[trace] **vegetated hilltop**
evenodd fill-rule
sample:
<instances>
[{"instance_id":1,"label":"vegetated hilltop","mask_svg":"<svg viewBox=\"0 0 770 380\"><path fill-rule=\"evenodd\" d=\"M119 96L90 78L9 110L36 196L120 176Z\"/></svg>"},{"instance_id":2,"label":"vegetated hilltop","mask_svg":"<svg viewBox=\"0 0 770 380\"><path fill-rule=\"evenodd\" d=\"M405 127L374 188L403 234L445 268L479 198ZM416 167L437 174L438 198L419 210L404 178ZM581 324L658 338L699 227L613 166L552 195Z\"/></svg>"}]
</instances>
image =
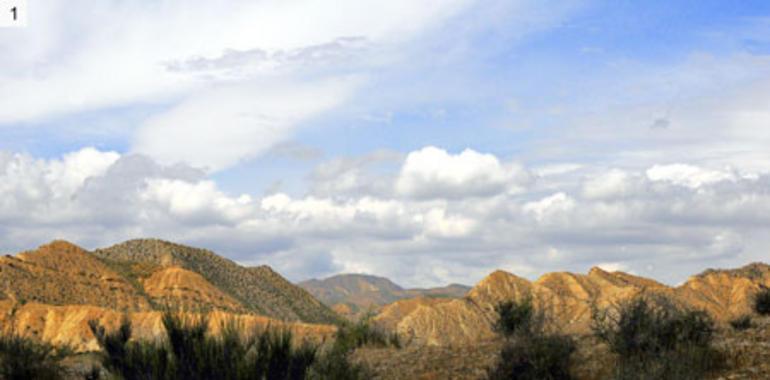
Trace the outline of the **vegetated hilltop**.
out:
<instances>
[{"instance_id":1,"label":"vegetated hilltop","mask_svg":"<svg viewBox=\"0 0 770 380\"><path fill-rule=\"evenodd\" d=\"M116 325L124 314L133 320L138 329L137 336L153 336L160 327L160 312L167 309L192 314L214 312L221 322L227 316L245 320L246 325L284 325L297 330L297 336L317 334L328 335L335 329L330 325L309 325L338 323L340 317L304 290L292 284L266 266L251 268L242 267L209 251L157 240L134 240L105 249L89 252L68 242L56 241L31 251L0 257L0 326L56 343L69 343L80 351L97 347L87 326L88 319L101 319L107 326Z\"/></svg>"},{"instance_id":2,"label":"vegetated hilltop","mask_svg":"<svg viewBox=\"0 0 770 380\"><path fill-rule=\"evenodd\" d=\"M251 267L243 267L208 250L195 248L159 240L144 239L128 241L108 248L95 250L94 255L116 268L120 268L128 276L141 276L145 271L142 266L150 265L159 268L164 267L178 267L198 274L208 282L230 298L221 302L237 302L246 310L259 314L283 320L319 323L336 323L339 317L330 309L314 298L308 292L286 280L267 266Z\"/></svg>"},{"instance_id":3,"label":"vegetated hilltop","mask_svg":"<svg viewBox=\"0 0 770 380\"><path fill-rule=\"evenodd\" d=\"M332 307L343 315L354 316L372 310L377 310L382 306L402 299L419 297L442 298L461 298L472 288L463 285L453 284L443 287L420 289L405 289L386 278L376 276L360 274L340 274L322 280L314 279L302 282L298 284L324 303Z\"/></svg>"},{"instance_id":4,"label":"vegetated hilltop","mask_svg":"<svg viewBox=\"0 0 770 380\"><path fill-rule=\"evenodd\" d=\"M586 275L563 272L545 274L533 282L503 271L496 271L482 280L462 299L444 300L440 302L420 300L400 300L384 307L374 320L380 325L394 329L406 344L441 346L471 344L494 338L495 305L507 300L521 300L530 296L538 308L544 309L549 317L548 323L564 332L581 334L590 332L593 309L601 309L643 294L665 296L675 303L708 311L717 321L725 322L750 311L753 295L763 286L770 286L770 265L755 263L738 269L730 270L710 270L691 278L681 286L670 287L652 280L620 272L610 272L594 267Z\"/></svg>"},{"instance_id":5,"label":"vegetated hilltop","mask_svg":"<svg viewBox=\"0 0 770 380\"><path fill-rule=\"evenodd\" d=\"M19 303L36 302L55 305L82 304L96 305L119 310L147 310L151 307L148 297L128 279L112 269L95 256L72 244L62 241L55 241L36 250L24 252L14 256L7 255L0 258L0 299L8 299Z\"/></svg>"}]
</instances>

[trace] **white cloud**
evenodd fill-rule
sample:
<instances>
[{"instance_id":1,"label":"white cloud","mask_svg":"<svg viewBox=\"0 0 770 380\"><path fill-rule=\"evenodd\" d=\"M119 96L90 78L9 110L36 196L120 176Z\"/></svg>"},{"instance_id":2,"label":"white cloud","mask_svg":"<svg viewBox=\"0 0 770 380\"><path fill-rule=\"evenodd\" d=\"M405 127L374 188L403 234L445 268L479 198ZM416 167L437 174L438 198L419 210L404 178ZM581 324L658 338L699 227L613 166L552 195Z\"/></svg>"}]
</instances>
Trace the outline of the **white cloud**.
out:
<instances>
[{"instance_id":1,"label":"white cloud","mask_svg":"<svg viewBox=\"0 0 770 380\"><path fill-rule=\"evenodd\" d=\"M409 154L402 167L396 183L396 189L400 194L416 198L460 198L470 196L488 196L507 191L512 192L519 191L529 181L529 174L520 167L514 164L504 165L494 155L479 153L471 149L467 149L456 155L451 154L440 148L430 146Z\"/></svg>"},{"instance_id":2,"label":"white cloud","mask_svg":"<svg viewBox=\"0 0 770 380\"><path fill-rule=\"evenodd\" d=\"M653 181L665 181L679 186L683 186L691 188L697 188L706 185L724 181L736 181L735 173L722 171L710 170L686 164L672 164L670 165L656 165L647 170L646 174L649 179Z\"/></svg>"},{"instance_id":3,"label":"white cloud","mask_svg":"<svg viewBox=\"0 0 770 380\"><path fill-rule=\"evenodd\" d=\"M153 236L203 246L248 264L267 263L294 279L326 275L339 270L357 270L387 275L406 285L419 286L458 281L472 283L495 268L522 270L522 275L533 276L548 270L586 270L592 266L626 270L675 283L683 276L710 266L738 265L765 257L770 244L764 237L770 225L770 176L735 176L728 180L716 180L710 169L686 165L685 174L648 178L650 168L639 170L590 168L542 177L517 194L503 190L519 184L517 176L443 177L442 166L422 166L441 173L433 180L484 183L493 177L496 190L493 196L479 196L477 191L454 193L452 197L417 198L403 197L400 193L363 190L334 196L322 192L296 196L280 193L263 196L227 193L203 173L184 166L162 166L143 156L124 155L87 148L48 161L21 154L0 153L0 250L7 252L29 248L54 238L66 238L92 248L130 238ZM438 149L441 158L502 173L504 165L492 154L450 155ZM435 148L417 150L404 157L402 166L380 175L395 188L410 158ZM362 169L362 175L376 178L378 172Z\"/></svg>"},{"instance_id":4,"label":"white cloud","mask_svg":"<svg viewBox=\"0 0 770 380\"><path fill-rule=\"evenodd\" d=\"M532 215L539 223L548 224L564 222L564 218L568 216L568 213L575 208L576 204L574 199L562 192L560 192L536 201L525 203L522 208L524 212Z\"/></svg>"},{"instance_id":5,"label":"white cloud","mask_svg":"<svg viewBox=\"0 0 770 380\"><path fill-rule=\"evenodd\" d=\"M632 195L631 193L640 191L641 186L638 179L633 177L631 174L619 169L612 169L597 176L587 179L583 185L583 194L586 198L597 199L609 199L628 195Z\"/></svg>"},{"instance_id":6,"label":"white cloud","mask_svg":"<svg viewBox=\"0 0 770 380\"><path fill-rule=\"evenodd\" d=\"M365 78L369 69L394 62L401 48L470 6L472 0L426 1L339 1L332 6L319 0L283 1L231 1L219 3L168 0L161 2L124 2L112 0L102 2L41 0L32 5L30 27L0 34L3 59L0 63L0 127L21 122L38 122L64 115L116 107L151 105L168 107L142 124L133 140L133 151L148 154L162 161L180 161L216 170L261 153L284 138L309 118L341 105Z\"/></svg>"}]
</instances>

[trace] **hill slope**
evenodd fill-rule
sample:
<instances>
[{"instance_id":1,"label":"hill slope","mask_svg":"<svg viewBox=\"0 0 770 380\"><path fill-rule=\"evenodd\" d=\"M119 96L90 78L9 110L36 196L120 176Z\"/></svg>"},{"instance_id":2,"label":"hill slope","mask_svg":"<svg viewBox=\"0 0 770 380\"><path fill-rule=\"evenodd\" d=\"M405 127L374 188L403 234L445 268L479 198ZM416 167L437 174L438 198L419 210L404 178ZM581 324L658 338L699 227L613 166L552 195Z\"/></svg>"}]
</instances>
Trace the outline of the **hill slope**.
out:
<instances>
[{"instance_id":1,"label":"hill slope","mask_svg":"<svg viewBox=\"0 0 770 380\"><path fill-rule=\"evenodd\" d=\"M152 267L159 268L177 267L197 274L221 292L222 302L230 303L234 301L247 311L281 320L317 323L335 323L340 318L331 310L301 288L292 284L267 266L251 267L243 267L208 250L195 248L160 240L144 239L129 241L106 248L94 250L94 255L114 267L123 268L124 273L130 277L142 276L142 271ZM138 269L139 265L146 267Z\"/></svg>"},{"instance_id":2,"label":"hill slope","mask_svg":"<svg viewBox=\"0 0 770 380\"><path fill-rule=\"evenodd\" d=\"M0 256L0 299L7 299L20 303L37 302L55 305L80 304L96 305L118 310L147 310L151 307L146 295L126 278L83 249L65 241L55 241L36 250L24 252L16 256Z\"/></svg>"},{"instance_id":3,"label":"hill slope","mask_svg":"<svg viewBox=\"0 0 770 380\"><path fill-rule=\"evenodd\" d=\"M553 326L565 332L582 334L590 332L592 308L604 308L642 294L664 296L679 304L708 311L717 321L725 322L750 310L752 297L761 286L770 286L770 265L755 263L738 269L730 270L710 270L691 278L680 287L669 287L652 280L620 272L608 272L598 268L591 269L588 274L578 274L563 272L545 274L535 281L530 281L503 271L496 271L482 280L462 299L450 300L446 302L417 302L413 300L400 300L384 307L375 318L376 323L395 329L404 342L420 345L462 345L485 340L493 337L492 324L496 317L494 307L501 302L508 300L520 300L531 296L536 306L546 311Z\"/></svg>"},{"instance_id":4,"label":"hill slope","mask_svg":"<svg viewBox=\"0 0 770 380\"><path fill-rule=\"evenodd\" d=\"M300 282L299 286L305 289L322 302L339 310L349 310L351 314L355 314L375 309L398 300L417 297L448 298L461 298L472 288L462 285L454 284L444 287L421 289L405 289L386 278L377 276L358 274L341 274L320 280L316 279Z\"/></svg>"}]
</instances>

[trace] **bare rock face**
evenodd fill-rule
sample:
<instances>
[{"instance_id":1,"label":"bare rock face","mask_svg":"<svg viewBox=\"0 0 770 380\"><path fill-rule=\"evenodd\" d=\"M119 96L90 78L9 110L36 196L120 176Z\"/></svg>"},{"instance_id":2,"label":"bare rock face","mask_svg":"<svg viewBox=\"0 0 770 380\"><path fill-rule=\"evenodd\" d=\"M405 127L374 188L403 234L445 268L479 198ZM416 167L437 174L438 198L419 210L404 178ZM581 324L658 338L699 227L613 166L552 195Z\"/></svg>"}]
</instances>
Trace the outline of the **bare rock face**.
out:
<instances>
[{"instance_id":1,"label":"bare rock face","mask_svg":"<svg viewBox=\"0 0 770 380\"><path fill-rule=\"evenodd\" d=\"M725 321L744 314L751 313L753 297L762 286L770 286L770 265L762 263L753 263L741 268L730 270L708 270L698 275L692 277L686 282L675 290L678 297L687 301L690 305L707 311L718 319Z\"/></svg>"},{"instance_id":2,"label":"bare rock face","mask_svg":"<svg viewBox=\"0 0 770 380\"><path fill-rule=\"evenodd\" d=\"M213 310L220 310L239 313L249 312L236 300L211 284L197 273L174 266L155 271L150 277L140 280L144 290L154 304L162 306L187 310L200 310L204 311Z\"/></svg>"},{"instance_id":3,"label":"bare rock face","mask_svg":"<svg viewBox=\"0 0 770 380\"><path fill-rule=\"evenodd\" d=\"M158 311L146 311L125 313L112 309L87 305L75 305L57 306L35 303L21 305L8 301L0 301L0 324L6 328L11 328L25 336L36 338L58 345L68 345L77 352L99 351L99 346L88 325L89 320L95 320L109 330L117 328L123 318L127 318L132 322L133 339L152 340L156 339L163 334L162 313ZM219 311L215 311L207 314L210 331L216 334L226 321L236 323L244 332L269 326L289 329L298 341L305 340L320 341L331 338L336 331L336 327L329 325L320 325L280 321L258 315L236 314ZM199 319L202 314L190 312L179 312L182 318Z\"/></svg>"},{"instance_id":4,"label":"bare rock face","mask_svg":"<svg viewBox=\"0 0 770 380\"><path fill-rule=\"evenodd\" d=\"M717 321L725 322L738 315L750 312L752 297L761 286L770 286L770 266L763 264L752 264L742 268L733 270L710 270L692 278L684 284L675 288L644 278L620 272L608 272L599 268L592 268L587 275L564 272L548 273L533 282L503 271L494 272L482 280L462 299L440 302L430 302L418 299L397 301L384 307L375 322L398 333L402 340L408 344L436 346L461 345L494 338L493 324L497 317L495 307L501 302L509 300L521 301L526 298L531 298L535 306L546 314L548 327L565 333L580 334L590 333L593 310L601 310L642 295L663 297L676 304L709 312Z\"/></svg>"}]
</instances>

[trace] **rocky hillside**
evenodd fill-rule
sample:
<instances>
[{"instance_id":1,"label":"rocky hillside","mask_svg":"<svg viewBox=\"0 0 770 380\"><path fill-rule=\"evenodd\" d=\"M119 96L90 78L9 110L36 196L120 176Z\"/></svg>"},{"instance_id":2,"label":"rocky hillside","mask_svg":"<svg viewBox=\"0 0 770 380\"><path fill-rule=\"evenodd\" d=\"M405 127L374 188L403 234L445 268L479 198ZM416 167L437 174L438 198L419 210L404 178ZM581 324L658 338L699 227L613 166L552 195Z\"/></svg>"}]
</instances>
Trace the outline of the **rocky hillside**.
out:
<instances>
[{"instance_id":1,"label":"rocky hillside","mask_svg":"<svg viewBox=\"0 0 770 380\"><path fill-rule=\"evenodd\" d=\"M42 337L55 342L67 342L80 350L89 349L95 344L87 326L88 318L104 319L109 324L118 324L121 315L126 314L136 321L139 334L151 335L159 329L159 311L168 310L197 314L204 312L244 319L248 325L286 323L299 326L312 326L305 323L332 324L341 320L336 314L305 291L289 282L266 266L253 268L242 267L211 252L157 240L134 240L92 253L68 242L56 241L31 251L0 257L0 327L11 327L24 334ZM321 332L327 333L332 326L313 325ZM315 327L309 327L304 330L312 331Z\"/></svg>"},{"instance_id":2,"label":"rocky hillside","mask_svg":"<svg viewBox=\"0 0 770 380\"><path fill-rule=\"evenodd\" d=\"M580 334L590 332L591 314L593 308L604 308L642 294L665 296L676 303L708 311L719 321L726 321L749 311L751 299L761 285L770 286L770 266L756 263L736 270L710 270L691 278L680 287L670 287L651 280L620 272L608 272L598 268L591 269L588 274L577 274L564 272L545 274L533 282L503 271L496 271L482 280L462 299L433 302L422 300L399 300L385 307L375 318L376 323L395 330L407 344L424 345L462 345L486 340L494 336L492 324L496 317L494 309L497 304L506 300L519 300L531 296L536 306L546 311L551 326L565 332Z\"/></svg>"},{"instance_id":3,"label":"rocky hillside","mask_svg":"<svg viewBox=\"0 0 770 380\"><path fill-rule=\"evenodd\" d=\"M342 274L319 280L315 279L302 282L298 284L324 303L345 314L356 315L362 312L378 309L382 306L403 299L419 297L444 298L462 298L471 288L466 286L454 284L444 287L421 289L405 289L386 278L377 276L358 274Z\"/></svg>"},{"instance_id":4,"label":"rocky hillside","mask_svg":"<svg viewBox=\"0 0 770 380\"><path fill-rule=\"evenodd\" d=\"M147 310L151 307L149 300L140 288L133 285L131 280L112 269L98 258L79 247L63 241L57 241L33 251L27 251L15 256L6 255L0 258L0 299L6 299L20 303L37 302L54 305L83 304L96 305L118 310Z\"/></svg>"},{"instance_id":5,"label":"rocky hillside","mask_svg":"<svg viewBox=\"0 0 770 380\"><path fill-rule=\"evenodd\" d=\"M96 320L109 329L117 328L122 318L126 317L132 322L133 336L137 338L151 340L161 335L163 328L161 319L162 312L149 310L128 312L102 307L82 304L57 306L34 302L21 304L8 300L0 301L0 326L19 332L25 336L40 339L58 345L65 345L79 352L97 351L99 347L88 326L89 320ZM210 329L215 332L219 330L225 321L234 321L246 331L256 328L277 327L291 330L295 338L301 340L321 341L330 339L336 331L336 326L281 321L253 314L237 314L219 311L207 312ZM181 315L185 318L199 318L201 313L185 312Z\"/></svg>"},{"instance_id":6,"label":"rocky hillside","mask_svg":"<svg viewBox=\"0 0 770 380\"><path fill-rule=\"evenodd\" d=\"M336 323L339 317L330 309L301 288L292 284L267 266L251 267L243 267L208 250L195 248L159 240L145 240L128 241L108 248L94 250L94 255L126 276L135 279L141 279L147 284L154 285L163 278L167 280L196 278L211 285L209 294L191 303L190 294L183 298L183 289L161 295L156 286L149 286L153 291L153 300L160 301L179 300L189 305L203 305L213 308L222 307L239 311L246 311L283 320L319 323ZM158 274L153 271L171 267L178 268L172 273ZM195 287L196 292L201 292L200 287ZM210 292L216 288L216 295Z\"/></svg>"}]
</instances>

